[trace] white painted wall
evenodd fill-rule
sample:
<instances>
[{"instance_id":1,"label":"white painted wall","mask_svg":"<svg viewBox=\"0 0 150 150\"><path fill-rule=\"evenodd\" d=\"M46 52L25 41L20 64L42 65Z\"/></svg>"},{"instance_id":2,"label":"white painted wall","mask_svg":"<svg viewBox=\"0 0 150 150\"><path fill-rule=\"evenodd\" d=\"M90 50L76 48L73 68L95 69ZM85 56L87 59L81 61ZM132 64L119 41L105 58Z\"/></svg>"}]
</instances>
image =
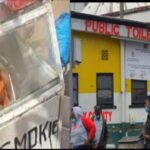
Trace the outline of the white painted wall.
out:
<instances>
[{"instance_id":1,"label":"white painted wall","mask_svg":"<svg viewBox=\"0 0 150 150\"><path fill-rule=\"evenodd\" d=\"M61 123L59 119L59 110L60 96L56 96L52 98L47 100L47 101L40 104L31 109L10 121L6 123L3 127L0 127L0 147L6 148L10 148L14 149L16 146L16 150L21 148L26 149L39 148L43 149L48 148L60 148L61 132ZM58 120L59 121L52 125L50 125L50 122L52 122L56 121ZM49 135L50 131L52 131L50 137ZM19 142L14 142L16 141L15 138ZM43 133L41 132L43 129ZM52 134L53 132L54 131L54 134Z\"/></svg>"},{"instance_id":2,"label":"white painted wall","mask_svg":"<svg viewBox=\"0 0 150 150\"><path fill-rule=\"evenodd\" d=\"M126 93L125 100L126 98L127 104L125 107L126 107L126 114L127 112L126 118L126 122L129 122L129 114L132 114L134 117L135 122L145 122L146 120L147 115L145 111L144 112L144 108L129 108L129 107L131 104L131 93Z\"/></svg>"},{"instance_id":3,"label":"white painted wall","mask_svg":"<svg viewBox=\"0 0 150 150\"><path fill-rule=\"evenodd\" d=\"M88 93L84 94L79 94L79 104L83 109L83 111L88 112L93 111L93 109L96 104L96 93Z\"/></svg>"},{"instance_id":4,"label":"white painted wall","mask_svg":"<svg viewBox=\"0 0 150 150\"><path fill-rule=\"evenodd\" d=\"M129 107L131 104L131 93L125 93L125 98L126 102L125 109L122 109L121 104L121 93L114 93L114 105L118 108L114 109L103 109L103 112L112 112L112 116L111 121L108 121L108 124L119 123L123 122L122 121L122 110L125 110L126 115L125 122L130 122L130 118L129 115L132 115L134 119L135 123L141 122L145 122L146 120L147 115L143 108L129 108ZM94 106L96 105L96 93L87 93L81 94L80 92L79 97L79 104L83 109L84 112L90 112L94 110Z\"/></svg>"}]
</instances>

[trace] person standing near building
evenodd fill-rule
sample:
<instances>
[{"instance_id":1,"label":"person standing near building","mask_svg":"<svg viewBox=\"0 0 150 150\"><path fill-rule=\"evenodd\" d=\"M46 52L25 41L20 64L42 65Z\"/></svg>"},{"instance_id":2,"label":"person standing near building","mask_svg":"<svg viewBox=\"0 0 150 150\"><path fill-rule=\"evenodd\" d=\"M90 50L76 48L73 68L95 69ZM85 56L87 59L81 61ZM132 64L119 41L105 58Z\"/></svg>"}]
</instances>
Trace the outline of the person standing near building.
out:
<instances>
[{"instance_id":1,"label":"person standing near building","mask_svg":"<svg viewBox=\"0 0 150 150\"><path fill-rule=\"evenodd\" d=\"M144 133L143 131L140 136L142 138L144 138L144 149L150 149L150 95L148 96L147 97L145 101L145 111L148 113L146 122L145 127Z\"/></svg>"},{"instance_id":2,"label":"person standing near building","mask_svg":"<svg viewBox=\"0 0 150 150\"><path fill-rule=\"evenodd\" d=\"M93 120L96 126L96 133L94 141L95 141L95 148L100 149L105 149L106 147L108 136L107 125L106 120L102 117L101 116L102 111L100 107L101 106L95 106L94 108L94 112L95 112L91 119Z\"/></svg>"},{"instance_id":3,"label":"person standing near building","mask_svg":"<svg viewBox=\"0 0 150 150\"><path fill-rule=\"evenodd\" d=\"M92 145L91 144L94 139L96 130L96 127L94 123L90 118L86 118L85 114L84 116L83 113L82 108L78 106L74 106L76 107L73 107L71 117L71 148L76 149L88 148L92 148Z\"/></svg>"}]
</instances>

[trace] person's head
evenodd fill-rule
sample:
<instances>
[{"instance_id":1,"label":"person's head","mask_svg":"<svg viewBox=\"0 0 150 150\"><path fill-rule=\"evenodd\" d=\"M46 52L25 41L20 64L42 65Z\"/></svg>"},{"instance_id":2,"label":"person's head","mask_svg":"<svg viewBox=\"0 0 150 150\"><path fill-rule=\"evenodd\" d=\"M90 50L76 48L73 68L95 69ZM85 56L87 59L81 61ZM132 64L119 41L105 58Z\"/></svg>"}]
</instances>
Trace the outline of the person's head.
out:
<instances>
[{"instance_id":1,"label":"person's head","mask_svg":"<svg viewBox=\"0 0 150 150\"><path fill-rule=\"evenodd\" d=\"M73 106L74 107L78 106L77 102L76 104L75 102ZM79 105L79 107L80 107L80 106Z\"/></svg>"},{"instance_id":2,"label":"person's head","mask_svg":"<svg viewBox=\"0 0 150 150\"><path fill-rule=\"evenodd\" d=\"M94 108L94 111L96 116L100 116L100 114L102 111L100 106L96 105Z\"/></svg>"},{"instance_id":3,"label":"person's head","mask_svg":"<svg viewBox=\"0 0 150 150\"><path fill-rule=\"evenodd\" d=\"M82 108L80 106L76 106L72 108L72 112L71 116L72 118L77 120L80 119L83 114Z\"/></svg>"},{"instance_id":4,"label":"person's head","mask_svg":"<svg viewBox=\"0 0 150 150\"><path fill-rule=\"evenodd\" d=\"M146 112L150 113L150 96L149 94L146 98L145 103L145 108Z\"/></svg>"}]
</instances>

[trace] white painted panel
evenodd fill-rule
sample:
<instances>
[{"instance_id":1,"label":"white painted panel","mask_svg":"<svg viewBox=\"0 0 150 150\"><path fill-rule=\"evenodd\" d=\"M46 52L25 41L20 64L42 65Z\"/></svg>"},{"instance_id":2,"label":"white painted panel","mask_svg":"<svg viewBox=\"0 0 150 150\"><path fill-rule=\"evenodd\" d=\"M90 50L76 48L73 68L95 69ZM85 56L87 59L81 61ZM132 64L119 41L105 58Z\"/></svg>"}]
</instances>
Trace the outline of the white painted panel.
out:
<instances>
[{"instance_id":1,"label":"white painted panel","mask_svg":"<svg viewBox=\"0 0 150 150\"><path fill-rule=\"evenodd\" d=\"M134 119L134 122L145 122L147 117L147 115L145 111L144 112L144 108L129 108L129 107L131 104L131 93L126 93L126 97L127 103L126 108L127 112L126 110L127 113L126 118L126 122L130 122L129 114L130 115L132 115Z\"/></svg>"},{"instance_id":2,"label":"white painted panel","mask_svg":"<svg viewBox=\"0 0 150 150\"><path fill-rule=\"evenodd\" d=\"M80 92L79 97L79 105L82 106L83 110L87 112L92 111L93 111L93 109L96 104L96 93L91 93L81 94Z\"/></svg>"},{"instance_id":3,"label":"white painted panel","mask_svg":"<svg viewBox=\"0 0 150 150\"><path fill-rule=\"evenodd\" d=\"M34 148L59 148L60 146L60 132L61 130L59 121L58 123L59 104L60 98L61 97L57 96L53 98L52 98L29 110L20 116L9 122L4 126L0 128L0 147L4 146L4 148L14 148L18 149L21 148L25 149Z\"/></svg>"}]
</instances>

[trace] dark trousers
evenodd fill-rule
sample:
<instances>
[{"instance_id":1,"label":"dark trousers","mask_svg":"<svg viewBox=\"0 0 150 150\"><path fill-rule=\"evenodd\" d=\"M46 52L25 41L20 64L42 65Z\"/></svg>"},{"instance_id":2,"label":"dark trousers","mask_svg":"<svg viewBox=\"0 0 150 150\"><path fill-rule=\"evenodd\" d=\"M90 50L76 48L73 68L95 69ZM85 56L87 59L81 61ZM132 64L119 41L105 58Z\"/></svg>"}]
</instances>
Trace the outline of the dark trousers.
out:
<instances>
[{"instance_id":1,"label":"dark trousers","mask_svg":"<svg viewBox=\"0 0 150 150\"><path fill-rule=\"evenodd\" d=\"M107 149L103 146L98 146L97 149Z\"/></svg>"},{"instance_id":2,"label":"dark trousers","mask_svg":"<svg viewBox=\"0 0 150 150\"><path fill-rule=\"evenodd\" d=\"M77 149L92 149L92 146L90 145L81 145L77 147L75 148Z\"/></svg>"},{"instance_id":3,"label":"dark trousers","mask_svg":"<svg viewBox=\"0 0 150 150\"><path fill-rule=\"evenodd\" d=\"M148 143L147 141L144 145L144 149L150 149L150 140Z\"/></svg>"}]
</instances>

